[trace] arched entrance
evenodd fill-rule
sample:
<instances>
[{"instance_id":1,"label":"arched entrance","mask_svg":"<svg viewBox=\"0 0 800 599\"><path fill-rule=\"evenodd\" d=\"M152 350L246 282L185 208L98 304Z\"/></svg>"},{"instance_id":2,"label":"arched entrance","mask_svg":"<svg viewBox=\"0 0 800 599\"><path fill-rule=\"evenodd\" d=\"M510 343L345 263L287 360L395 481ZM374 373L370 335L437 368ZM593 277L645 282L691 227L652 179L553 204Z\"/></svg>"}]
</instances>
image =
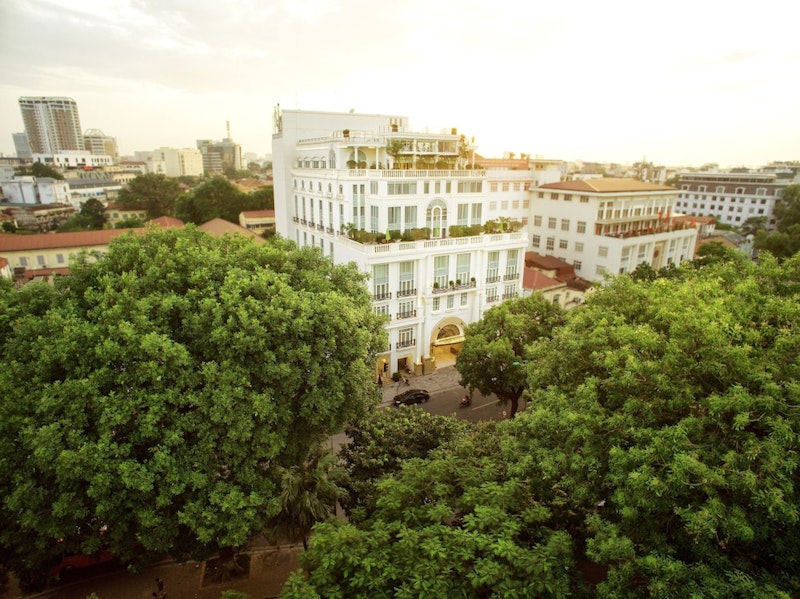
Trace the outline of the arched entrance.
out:
<instances>
[{"instance_id":1,"label":"arched entrance","mask_svg":"<svg viewBox=\"0 0 800 599\"><path fill-rule=\"evenodd\" d=\"M464 340L464 332L465 324L461 319L455 318L447 318L440 322L438 326L432 331L431 348L431 354L435 359L436 368L450 366L454 364L459 351Z\"/></svg>"}]
</instances>

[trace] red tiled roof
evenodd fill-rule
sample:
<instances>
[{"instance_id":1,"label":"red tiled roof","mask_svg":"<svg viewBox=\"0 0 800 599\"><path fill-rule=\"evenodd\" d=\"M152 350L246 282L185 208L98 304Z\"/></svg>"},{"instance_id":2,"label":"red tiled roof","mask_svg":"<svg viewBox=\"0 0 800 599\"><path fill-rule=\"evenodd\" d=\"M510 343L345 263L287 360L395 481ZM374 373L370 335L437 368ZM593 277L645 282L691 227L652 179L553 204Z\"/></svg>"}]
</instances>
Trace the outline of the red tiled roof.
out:
<instances>
[{"instance_id":1,"label":"red tiled roof","mask_svg":"<svg viewBox=\"0 0 800 599\"><path fill-rule=\"evenodd\" d=\"M525 268L523 274L523 288L534 290L534 291L550 289L556 287L566 286L566 283L547 276L540 271L532 268Z\"/></svg>"},{"instance_id":2,"label":"red tiled roof","mask_svg":"<svg viewBox=\"0 0 800 599\"><path fill-rule=\"evenodd\" d=\"M251 238L258 243L263 243L265 240L255 233L245 228L220 218L216 218L197 227L202 231L216 237L220 237L229 234L238 234Z\"/></svg>"},{"instance_id":3,"label":"red tiled roof","mask_svg":"<svg viewBox=\"0 0 800 599\"><path fill-rule=\"evenodd\" d=\"M633 179L617 178L599 178L597 179L565 181L546 184L540 186L539 188L579 192L596 193L646 192L661 191L676 191L676 188Z\"/></svg>"},{"instance_id":4,"label":"red tiled roof","mask_svg":"<svg viewBox=\"0 0 800 599\"><path fill-rule=\"evenodd\" d=\"M182 220L172 217L166 216L162 216L151 220L146 223L158 226L162 228L169 228L182 227L186 225Z\"/></svg>"},{"instance_id":5,"label":"red tiled roof","mask_svg":"<svg viewBox=\"0 0 800 599\"><path fill-rule=\"evenodd\" d=\"M570 264L553 256L544 256L534 252L525 252L525 262L526 266L536 266L536 267L548 270L557 270L562 268L571 266Z\"/></svg>"}]
</instances>

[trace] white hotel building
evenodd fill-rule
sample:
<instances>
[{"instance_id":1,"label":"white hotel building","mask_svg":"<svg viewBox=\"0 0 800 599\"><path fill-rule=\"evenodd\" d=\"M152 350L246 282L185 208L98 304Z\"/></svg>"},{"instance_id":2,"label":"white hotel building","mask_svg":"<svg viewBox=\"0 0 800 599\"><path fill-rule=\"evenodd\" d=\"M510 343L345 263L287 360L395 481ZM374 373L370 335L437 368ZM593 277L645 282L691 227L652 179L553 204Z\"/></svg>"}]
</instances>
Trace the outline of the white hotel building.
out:
<instances>
[{"instance_id":1,"label":"white hotel building","mask_svg":"<svg viewBox=\"0 0 800 599\"><path fill-rule=\"evenodd\" d=\"M592 281L601 281L606 274L615 275L633 272L640 263L647 263L656 270L693 259L698 229L673 219L679 191L672 187L631 179L600 178L600 179L566 181L541 185L534 190L528 227L532 249L539 254L556 257L574 265L577 276Z\"/></svg>"},{"instance_id":2,"label":"white hotel building","mask_svg":"<svg viewBox=\"0 0 800 599\"><path fill-rule=\"evenodd\" d=\"M519 295L527 237L523 225L528 208L529 175L513 171L492 171L492 179L500 190L506 177L510 182L506 189L520 191L492 198L486 170L471 167L472 150L455 130L438 133L410 131L406 116L282 110L276 106L272 141L276 231L301 246L315 246L337 263L354 262L367 274L376 312L388 315L389 346L375 365L389 374L409 368L420 374L453 362L468 324L480 319L485 311L499 301ZM481 232L487 221L497 221L497 231Z\"/></svg>"}]
</instances>

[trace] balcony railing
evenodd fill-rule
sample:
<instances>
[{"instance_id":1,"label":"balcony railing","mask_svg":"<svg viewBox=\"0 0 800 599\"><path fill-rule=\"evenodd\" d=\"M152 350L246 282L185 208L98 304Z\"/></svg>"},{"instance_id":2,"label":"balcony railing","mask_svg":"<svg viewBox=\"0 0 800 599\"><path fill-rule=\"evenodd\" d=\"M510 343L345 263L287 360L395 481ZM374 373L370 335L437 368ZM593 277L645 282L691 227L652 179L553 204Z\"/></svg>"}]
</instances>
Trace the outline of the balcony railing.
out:
<instances>
[{"instance_id":1,"label":"balcony railing","mask_svg":"<svg viewBox=\"0 0 800 599\"><path fill-rule=\"evenodd\" d=\"M394 241L370 243L363 243L341 236L339 242L365 254L387 254L401 256L416 252L436 250L452 251L462 245L466 244L473 248L482 247L503 249L512 247L517 248L519 243L526 238L526 234L522 231L508 233L483 235L459 238L443 238L413 241Z\"/></svg>"},{"instance_id":2,"label":"balcony railing","mask_svg":"<svg viewBox=\"0 0 800 599\"><path fill-rule=\"evenodd\" d=\"M516 297L517 297L518 293L516 292L512 292L514 293L504 293L502 297L504 300L509 299Z\"/></svg>"},{"instance_id":3,"label":"balcony railing","mask_svg":"<svg viewBox=\"0 0 800 599\"><path fill-rule=\"evenodd\" d=\"M511 280L515 280L519 278L519 273L511 273L504 275L504 280L506 281Z\"/></svg>"},{"instance_id":4,"label":"balcony railing","mask_svg":"<svg viewBox=\"0 0 800 599\"><path fill-rule=\"evenodd\" d=\"M497 295L490 295L492 296L487 296L486 301L487 303L491 303L499 301L499 296Z\"/></svg>"},{"instance_id":5,"label":"balcony railing","mask_svg":"<svg viewBox=\"0 0 800 599\"><path fill-rule=\"evenodd\" d=\"M412 339L413 340L403 341L399 341L395 344L397 349L401 349L409 347L416 345L416 340Z\"/></svg>"},{"instance_id":6,"label":"balcony railing","mask_svg":"<svg viewBox=\"0 0 800 599\"><path fill-rule=\"evenodd\" d=\"M334 230L333 227L327 227L326 230L327 233L330 234L334 234Z\"/></svg>"},{"instance_id":7,"label":"balcony railing","mask_svg":"<svg viewBox=\"0 0 800 599\"><path fill-rule=\"evenodd\" d=\"M324 229L324 225L322 224L317 224L316 227L318 230L323 231Z\"/></svg>"},{"instance_id":8,"label":"balcony railing","mask_svg":"<svg viewBox=\"0 0 800 599\"><path fill-rule=\"evenodd\" d=\"M500 281L502 279L501 278L498 274L497 276L487 277L485 283L488 284L496 283Z\"/></svg>"},{"instance_id":9,"label":"balcony railing","mask_svg":"<svg viewBox=\"0 0 800 599\"><path fill-rule=\"evenodd\" d=\"M418 289L414 288L413 289L399 290L397 292L397 296L398 298L405 297L414 296L417 294L417 290Z\"/></svg>"},{"instance_id":10,"label":"balcony railing","mask_svg":"<svg viewBox=\"0 0 800 599\"><path fill-rule=\"evenodd\" d=\"M374 294L373 297L373 301L383 301L392 299L392 293L390 292L385 292L387 293Z\"/></svg>"},{"instance_id":11,"label":"balcony railing","mask_svg":"<svg viewBox=\"0 0 800 599\"><path fill-rule=\"evenodd\" d=\"M300 220L299 217L295 216L293 216L293 222L297 223L301 221Z\"/></svg>"},{"instance_id":12,"label":"balcony railing","mask_svg":"<svg viewBox=\"0 0 800 599\"><path fill-rule=\"evenodd\" d=\"M416 317L417 311L416 313L416 309L411 311L403 312L398 312L396 316L398 320L402 319L406 319Z\"/></svg>"}]
</instances>

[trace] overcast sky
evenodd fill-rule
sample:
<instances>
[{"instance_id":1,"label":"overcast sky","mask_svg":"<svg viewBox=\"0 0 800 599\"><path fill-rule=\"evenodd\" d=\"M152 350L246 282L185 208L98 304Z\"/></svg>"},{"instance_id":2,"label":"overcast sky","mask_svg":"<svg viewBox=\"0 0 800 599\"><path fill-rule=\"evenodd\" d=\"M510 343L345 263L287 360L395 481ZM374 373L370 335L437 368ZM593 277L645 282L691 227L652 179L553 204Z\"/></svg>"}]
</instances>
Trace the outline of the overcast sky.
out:
<instances>
[{"instance_id":1,"label":"overcast sky","mask_svg":"<svg viewBox=\"0 0 800 599\"><path fill-rule=\"evenodd\" d=\"M11 133L24 130L18 104L20 96L66 96L77 100L83 130L93 128L116 137L122 154L164 146L195 147L197 138L226 138L226 124L245 152L270 153L274 104L291 109L397 114L410 117L412 128L436 131L453 127L475 139L481 155L500 156L504 150L566 160L632 162L646 158L660 165L687 165L758 166L771 160L800 160L800 3L782 0L741 3L705 0L659 2L576 0L569 1L369 0L0 0L0 153L15 155Z\"/></svg>"}]
</instances>

